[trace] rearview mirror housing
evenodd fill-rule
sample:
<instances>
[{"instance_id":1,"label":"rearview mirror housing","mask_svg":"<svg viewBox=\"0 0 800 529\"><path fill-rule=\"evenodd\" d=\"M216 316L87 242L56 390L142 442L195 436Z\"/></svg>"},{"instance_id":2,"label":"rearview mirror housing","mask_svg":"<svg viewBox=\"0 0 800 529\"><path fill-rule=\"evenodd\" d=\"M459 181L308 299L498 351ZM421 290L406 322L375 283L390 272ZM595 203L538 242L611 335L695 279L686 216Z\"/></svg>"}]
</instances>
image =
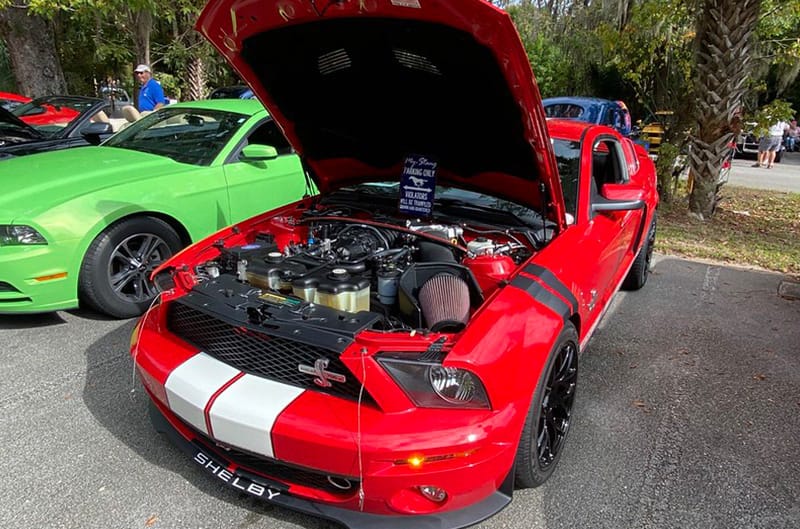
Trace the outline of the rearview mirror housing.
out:
<instances>
[{"instance_id":1,"label":"rearview mirror housing","mask_svg":"<svg viewBox=\"0 0 800 529\"><path fill-rule=\"evenodd\" d=\"M269 145L252 144L246 146L242 151L240 157L241 160L250 162L271 160L278 157L278 153L276 148Z\"/></svg>"},{"instance_id":2,"label":"rearview mirror housing","mask_svg":"<svg viewBox=\"0 0 800 529\"><path fill-rule=\"evenodd\" d=\"M94 122L81 129L81 134L91 145L98 145L104 138L113 134L113 129L111 123L101 122Z\"/></svg>"},{"instance_id":3,"label":"rearview mirror housing","mask_svg":"<svg viewBox=\"0 0 800 529\"><path fill-rule=\"evenodd\" d=\"M599 196L594 196L592 203L592 212L609 211L624 211L642 209L645 205L645 193L643 189L629 184L604 184L601 188Z\"/></svg>"}]
</instances>

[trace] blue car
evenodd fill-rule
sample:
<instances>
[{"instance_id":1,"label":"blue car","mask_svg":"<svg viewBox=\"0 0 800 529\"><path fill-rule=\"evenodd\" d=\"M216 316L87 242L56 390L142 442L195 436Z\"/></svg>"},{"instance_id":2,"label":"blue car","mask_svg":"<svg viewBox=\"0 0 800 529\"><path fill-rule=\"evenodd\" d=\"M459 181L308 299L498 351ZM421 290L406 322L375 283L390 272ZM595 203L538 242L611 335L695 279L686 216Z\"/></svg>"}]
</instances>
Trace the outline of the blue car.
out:
<instances>
[{"instance_id":1,"label":"blue car","mask_svg":"<svg viewBox=\"0 0 800 529\"><path fill-rule=\"evenodd\" d=\"M623 102L591 97L555 97L542 100L546 117L573 119L590 123L606 125L615 129L625 136L629 135L631 131L631 119L629 111Z\"/></svg>"},{"instance_id":2,"label":"blue car","mask_svg":"<svg viewBox=\"0 0 800 529\"><path fill-rule=\"evenodd\" d=\"M254 93L247 85L235 85L231 86L221 87L214 90L209 94L208 99L254 99Z\"/></svg>"}]
</instances>

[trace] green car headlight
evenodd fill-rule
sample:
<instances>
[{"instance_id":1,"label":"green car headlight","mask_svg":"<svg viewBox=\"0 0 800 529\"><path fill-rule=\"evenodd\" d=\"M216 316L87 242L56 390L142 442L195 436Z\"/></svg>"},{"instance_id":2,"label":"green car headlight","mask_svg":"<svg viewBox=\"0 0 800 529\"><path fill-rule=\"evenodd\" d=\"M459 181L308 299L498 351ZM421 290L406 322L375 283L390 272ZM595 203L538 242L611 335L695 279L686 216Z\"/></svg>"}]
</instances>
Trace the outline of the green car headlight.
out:
<instances>
[{"instance_id":1,"label":"green car headlight","mask_svg":"<svg viewBox=\"0 0 800 529\"><path fill-rule=\"evenodd\" d=\"M47 241L38 231L31 227L26 225L0 225L0 246L21 245L46 245Z\"/></svg>"},{"instance_id":2,"label":"green car headlight","mask_svg":"<svg viewBox=\"0 0 800 529\"><path fill-rule=\"evenodd\" d=\"M429 408L457 408L490 409L490 403L483 384L476 374L464 369L443 366L439 363L388 357L377 358L379 363L417 406Z\"/></svg>"}]
</instances>

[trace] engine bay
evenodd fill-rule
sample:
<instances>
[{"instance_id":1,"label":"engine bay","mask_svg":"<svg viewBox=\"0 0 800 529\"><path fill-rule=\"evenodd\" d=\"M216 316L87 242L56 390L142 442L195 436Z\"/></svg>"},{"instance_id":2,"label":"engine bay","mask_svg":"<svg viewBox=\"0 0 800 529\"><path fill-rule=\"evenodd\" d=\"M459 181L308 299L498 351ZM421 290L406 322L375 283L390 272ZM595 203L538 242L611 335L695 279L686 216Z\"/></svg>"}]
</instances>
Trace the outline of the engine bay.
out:
<instances>
[{"instance_id":1,"label":"engine bay","mask_svg":"<svg viewBox=\"0 0 800 529\"><path fill-rule=\"evenodd\" d=\"M236 299L226 305L240 315L232 319L241 321L244 313L249 324L260 324L278 317L278 308L294 315L301 314L308 319L319 318L319 311L325 312L327 322L335 312L341 321L353 320L353 315L362 315L356 327L382 331L420 330L443 333L456 333L463 329L472 314L536 249L536 241L517 230L474 223L428 221L417 219L403 220L346 208L314 207L296 216L274 217L246 236L247 243L229 247L222 241L217 242L218 256L193 267L197 287L211 297L219 296Z\"/></svg>"}]
</instances>

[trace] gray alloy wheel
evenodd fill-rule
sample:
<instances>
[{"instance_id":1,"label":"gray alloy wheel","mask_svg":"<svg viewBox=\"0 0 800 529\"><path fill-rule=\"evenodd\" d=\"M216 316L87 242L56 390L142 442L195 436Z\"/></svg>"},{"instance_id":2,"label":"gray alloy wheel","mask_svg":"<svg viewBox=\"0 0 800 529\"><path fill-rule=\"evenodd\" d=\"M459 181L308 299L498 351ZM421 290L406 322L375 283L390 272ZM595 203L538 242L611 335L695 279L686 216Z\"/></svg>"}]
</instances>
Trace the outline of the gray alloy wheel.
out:
<instances>
[{"instance_id":1,"label":"gray alloy wheel","mask_svg":"<svg viewBox=\"0 0 800 529\"><path fill-rule=\"evenodd\" d=\"M139 315L148 307L157 293L156 287L150 280L150 274L163 262L180 250L182 244L176 232L164 221L151 217L137 217L124 220L108 228L93 241L84 257L79 280L79 293L81 300L96 310L117 318L127 318Z\"/></svg>"}]
</instances>

